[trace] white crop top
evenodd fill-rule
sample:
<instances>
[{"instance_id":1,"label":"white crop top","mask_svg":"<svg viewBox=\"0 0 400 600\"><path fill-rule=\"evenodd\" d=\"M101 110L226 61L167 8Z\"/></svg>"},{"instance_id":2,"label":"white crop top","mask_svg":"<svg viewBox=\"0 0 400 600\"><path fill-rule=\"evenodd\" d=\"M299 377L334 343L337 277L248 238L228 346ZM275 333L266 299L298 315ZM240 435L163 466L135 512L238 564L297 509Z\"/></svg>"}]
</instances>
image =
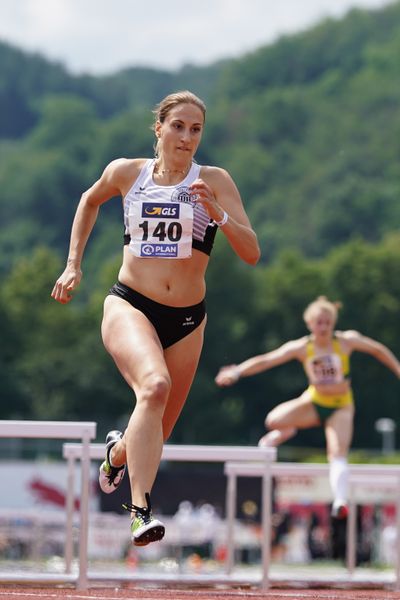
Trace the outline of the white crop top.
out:
<instances>
[{"instance_id":1,"label":"white crop top","mask_svg":"<svg viewBox=\"0 0 400 600\"><path fill-rule=\"evenodd\" d=\"M129 245L129 249L135 256L145 258L189 258L192 253L192 247L210 255L217 229L204 207L199 203L191 202L189 187L194 180L198 178L201 166L193 162L185 179L177 185L169 186L161 186L156 184L153 179L155 159L147 159L137 179L126 195L123 200L124 214L124 243Z\"/></svg>"}]
</instances>

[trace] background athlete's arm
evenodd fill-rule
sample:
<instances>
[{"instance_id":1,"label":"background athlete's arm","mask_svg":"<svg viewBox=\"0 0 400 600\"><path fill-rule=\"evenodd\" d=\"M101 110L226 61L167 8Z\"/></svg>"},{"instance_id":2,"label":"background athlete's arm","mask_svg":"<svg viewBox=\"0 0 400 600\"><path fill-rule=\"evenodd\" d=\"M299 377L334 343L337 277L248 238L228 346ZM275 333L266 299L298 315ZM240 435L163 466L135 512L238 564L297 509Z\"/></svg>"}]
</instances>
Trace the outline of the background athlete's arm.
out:
<instances>
[{"instance_id":1,"label":"background athlete's arm","mask_svg":"<svg viewBox=\"0 0 400 600\"><path fill-rule=\"evenodd\" d=\"M349 331L343 332L343 338L348 345L350 351L358 351L372 355L375 358L395 373L400 378L400 362L392 352L383 344L373 339L363 335L356 331L351 330Z\"/></svg>"},{"instance_id":2,"label":"background athlete's arm","mask_svg":"<svg viewBox=\"0 0 400 600\"><path fill-rule=\"evenodd\" d=\"M305 344L304 339L300 339L287 342L278 348L272 351L252 357L236 365L230 365L222 367L218 373L215 379L216 384L220 386L228 386L237 382L239 378L244 377L251 376L272 368L295 359L301 360Z\"/></svg>"}]
</instances>

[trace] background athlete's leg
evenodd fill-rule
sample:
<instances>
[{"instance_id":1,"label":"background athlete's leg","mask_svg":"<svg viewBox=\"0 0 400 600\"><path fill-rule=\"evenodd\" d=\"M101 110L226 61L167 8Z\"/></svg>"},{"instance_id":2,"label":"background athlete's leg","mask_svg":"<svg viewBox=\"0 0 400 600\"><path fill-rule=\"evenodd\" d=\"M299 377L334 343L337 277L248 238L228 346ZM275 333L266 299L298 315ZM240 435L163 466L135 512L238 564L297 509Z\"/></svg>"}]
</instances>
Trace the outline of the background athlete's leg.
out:
<instances>
[{"instance_id":1,"label":"background athlete's leg","mask_svg":"<svg viewBox=\"0 0 400 600\"><path fill-rule=\"evenodd\" d=\"M277 446L291 438L296 434L298 429L302 429L316 426L320 424L318 415L313 405L308 391L306 390L300 397L280 404L267 414L265 421L265 425L270 431L259 440L259 445L266 446Z\"/></svg>"},{"instance_id":2,"label":"background athlete's leg","mask_svg":"<svg viewBox=\"0 0 400 600\"><path fill-rule=\"evenodd\" d=\"M348 488L348 470L347 457L353 434L353 428L354 406L350 405L337 410L327 420L325 426L325 431L327 446L327 454L330 467L330 482L334 498L332 514L339 517L346 516L347 512Z\"/></svg>"}]
</instances>

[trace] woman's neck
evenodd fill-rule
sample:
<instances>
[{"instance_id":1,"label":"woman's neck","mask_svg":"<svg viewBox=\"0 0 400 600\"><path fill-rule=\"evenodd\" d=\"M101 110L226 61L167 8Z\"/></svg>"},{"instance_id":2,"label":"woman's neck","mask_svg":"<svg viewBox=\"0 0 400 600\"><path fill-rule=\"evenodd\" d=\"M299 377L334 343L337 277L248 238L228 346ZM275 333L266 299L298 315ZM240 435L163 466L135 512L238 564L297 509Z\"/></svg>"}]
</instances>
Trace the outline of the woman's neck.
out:
<instances>
[{"instance_id":1,"label":"woman's neck","mask_svg":"<svg viewBox=\"0 0 400 600\"><path fill-rule=\"evenodd\" d=\"M154 167L154 173L161 175L170 175L177 174L186 176L190 170L191 164L187 165L175 165L166 163L160 159L156 159Z\"/></svg>"},{"instance_id":2,"label":"woman's neck","mask_svg":"<svg viewBox=\"0 0 400 600\"><path fill-rule=\"evenodd\" d=\"M165 185L167 186L176 185L180 183L185 179L191 168L191 164L188 166L179 166L167 165L157 159L154 166L153 175L153 179L160 185Z\"/></svg>"},{"instance_id":3,"label":"woman's neck","mask_svg":"<svg viewBox=\"0 0 400 600\"><path fill-rule=\"evenodd\" d=\"M312 339L315 345L323 349L330 347L331 347L333 338L333 334L328 336L317 336L314 334L311 335Z\"/></svg>"}]
</instances>

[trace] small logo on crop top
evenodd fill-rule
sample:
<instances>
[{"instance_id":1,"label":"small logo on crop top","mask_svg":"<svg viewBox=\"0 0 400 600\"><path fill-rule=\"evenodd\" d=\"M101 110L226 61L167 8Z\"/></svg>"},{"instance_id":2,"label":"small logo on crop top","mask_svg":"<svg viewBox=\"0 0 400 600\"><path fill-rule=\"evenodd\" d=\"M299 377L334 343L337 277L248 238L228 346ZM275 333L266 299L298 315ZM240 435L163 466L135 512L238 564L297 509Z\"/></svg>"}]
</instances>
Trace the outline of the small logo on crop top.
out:
<instances>
[{"instance_id":1,"label":"small logo on crop top","mask_svg":"<svg viewBox=\"0 0 400 600\"><path fill-rule=\"evenodd\" d=\"M190 190L187 186L183 186L176 188L173 192L170 199L174 202L180 202L193 204L192 197Z\"/></svg>"},{"instance_id":2,"label":"small logo on crop top","mask_svg":"<svg viewBox=\"0 0 400 600\"><path fill-rule=\"evenodd\" d=\"M146 195L146 190L145 192L146 188L145 187L139 186L139 190L137 190L133 193L136 195Z\"/></svg>"},{"instance_id":3,"label":"small logo on crop top","mask_svg":"<svg viewBox=\"0 0 400 600\"><path fill-rule=\"evenodd\" d=\"M179 218L180 209L179 205L170 203L165 203L161 204L155 203L143 202L142 209L142 217L153 218Z\"/></svg>"}]
</instances>

